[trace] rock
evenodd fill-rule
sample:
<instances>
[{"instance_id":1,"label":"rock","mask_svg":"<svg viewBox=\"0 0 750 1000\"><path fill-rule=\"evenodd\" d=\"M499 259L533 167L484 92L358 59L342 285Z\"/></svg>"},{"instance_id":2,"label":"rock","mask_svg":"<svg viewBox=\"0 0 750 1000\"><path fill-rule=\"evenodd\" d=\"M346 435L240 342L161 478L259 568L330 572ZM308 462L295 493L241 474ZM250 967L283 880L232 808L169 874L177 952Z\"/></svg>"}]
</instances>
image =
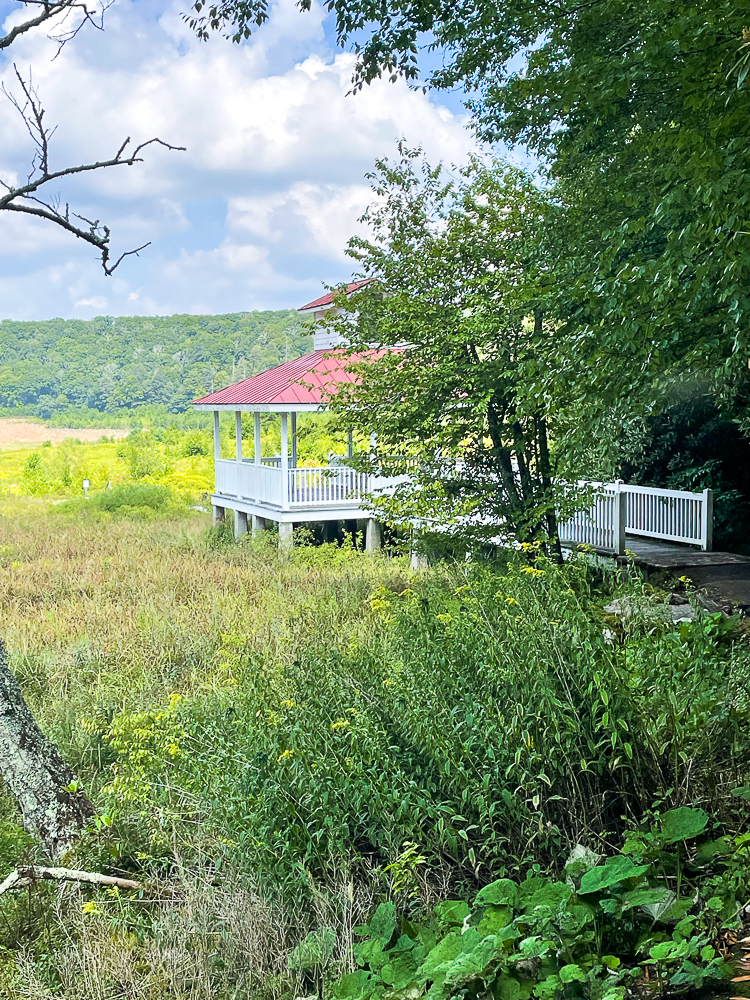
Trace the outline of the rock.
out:
<instances>
[{"instance_id":1,"label":"rock","mask_svg":"<svg viewBox=\"0 0 750 1000\"><path fill-rule=\"evenodd\" d=\"M640 617L650 622L663 622L675 624L694 621L699 614L699 609L689 603L673 605L665 603L659 604L650 603L644 598L637 598L625 597L616 600L604 607L604 611L627 620L634 616Z\"/></svg>"}]
</instances>

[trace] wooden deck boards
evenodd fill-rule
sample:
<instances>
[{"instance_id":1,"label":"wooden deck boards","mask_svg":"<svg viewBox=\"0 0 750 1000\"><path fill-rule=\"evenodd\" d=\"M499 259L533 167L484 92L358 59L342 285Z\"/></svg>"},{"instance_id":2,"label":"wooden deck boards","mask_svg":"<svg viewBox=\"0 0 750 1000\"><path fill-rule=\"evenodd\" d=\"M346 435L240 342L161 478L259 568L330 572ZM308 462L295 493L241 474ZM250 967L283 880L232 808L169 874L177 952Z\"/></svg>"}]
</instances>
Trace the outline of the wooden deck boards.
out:
<instances>
[{"instance_id":1,"label":"wooden deck boards","mask_svg":"<svg viewBox=\"0 0 750 1000\"><path fill-rule=\"evenodd\" d=\"M685 546L627 535L626 546L634 554L637 563L653 569L669 568L721 566L738 565L747 565L750 571L750 557L728 552L704 551Z\"/></svg>"},{"instance_id":2,"label":"wooden deck boards","mask_svg":"<svg viewBox=\"0 0 750 1000\"><path fill-rule=\"evenodd\" d=\"M702 551L685 546L627 536L627 546L635 556L637 564L647 573L665 569L676 576L684 575L690 578L692 584L719 607L729 613L750 614L750 557L728 552Z\"/></svg>"}]
</instances>

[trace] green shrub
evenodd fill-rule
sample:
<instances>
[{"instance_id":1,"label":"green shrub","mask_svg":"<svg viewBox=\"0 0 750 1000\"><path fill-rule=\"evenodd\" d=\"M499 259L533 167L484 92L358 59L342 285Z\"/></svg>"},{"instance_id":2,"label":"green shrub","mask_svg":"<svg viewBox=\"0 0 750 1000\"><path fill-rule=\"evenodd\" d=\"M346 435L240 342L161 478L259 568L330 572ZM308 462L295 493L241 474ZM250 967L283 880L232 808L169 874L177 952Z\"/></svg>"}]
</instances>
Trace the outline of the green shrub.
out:
<instances>
[{"instance_id":1,"label":"green shrub","mask_svg":"<svg viewBox=\"0 0 750 1000\"><path fill-rule=\"evenodd\" d=\"M180 447L180 454L187 457L194 456L207 456L211 451L211 441L207 432L195 430L184 435Z\"/></svg>"},{"instance_id":2,"label":"green shrub","mask_svg":"<svg viewBox=\"0 0 750 1000\"><path fill-rule=\"evenodd\" d=\"M727 868L728 845L714 854L705 811L683 807L664 813L646 837L661 846L647 858L629 841L626 851L604 859L579 845L570 855L559 880L533 872L522 882L503 877L487 885L477 894L472 907L460 899L440 903L427 920L398 919L394 903L381 903L367 925L353 929L365 939L353 949L358 970L341 978L333 988L335 1000L374 1000L378 998L427 996L431 1000L493 996L502 1000L542 1000L590 998L621 1000L649 966L655 968L659 985L702 987L706 981L724 978L731 968L713 946L712 909L724 905L733 913L727 922L737 929L738 898L734 892L711 898L709 874ZM693 875L701 874L708 891L701 891L695 880L686 894L680 896L680 882L665 876L665 869L679 869L682 850L694 857Z\"/></svg>"},{"instance_id":3,"label":"green shrub","mask_svg":"<svg viewBox=\"0 0 750 1000\"><path fill-rule=\"evenodd\" d=\"M634 621L615 640L607 634L583 565L514 565L503 575L476 568L459 587L451 575L429 577L419 592L378 591L359 639L341 648L330 634L307 646L284 672L249 655L240 638L230 656L237 687L207 698L186 699L176 709L189 753L139 755L138 776L145 790L139 807L145 822L176 823L185 794L200 799L206 838L221 829L223 849L271 886L311 876L325 881L343 866L394 864L409 843L425 862L418 875L424 882L448 870L454 883L475 886L509 870L526 870L533 862L554 869L575 842L594 843L646 815L655 799L674 806L703 801L719 814L734 815L730 789L744 782L750 751L750 654L727 639L719 622L710 616L678 629ZM120 761L121 781L127 781L127 758ZM168 769L170 790L162 783Z\"/></svg>"},{"instance_id":4,"label":"green shrub","mask_svg":"<svg viewBox=\"0 0 750 1000\"><path fill-rule=\"evenodd\" d=\"M165 509L169 504L172 497L171 491L165 486L154 484L123 484L94 495L93 499L98 509L109 512L113 512L126 508L149 508L156 511Z\"/></svg>"}]
</instances>

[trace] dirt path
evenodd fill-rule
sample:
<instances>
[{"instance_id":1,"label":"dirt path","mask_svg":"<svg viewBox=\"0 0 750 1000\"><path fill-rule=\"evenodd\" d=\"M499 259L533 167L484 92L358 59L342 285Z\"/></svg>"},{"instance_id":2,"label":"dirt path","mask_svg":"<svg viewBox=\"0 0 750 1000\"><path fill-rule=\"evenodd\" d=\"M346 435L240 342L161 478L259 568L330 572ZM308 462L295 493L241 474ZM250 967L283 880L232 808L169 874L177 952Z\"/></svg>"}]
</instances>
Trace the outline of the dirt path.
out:
<instances>
[{"instance_id":1,"label":"dirt path","mask_svg":"<svg viewBox=\"0 0 750 1000\"><path fill-rule=\"evenodd\" d=\"M81 441L94 442L103 436L121 438L126 437L129 433L128 429L94 428L69 428L49 427L30 418L0 418L0 451L40 445L47 441L57 444L68 438L76 438Z\"/></svg>"}]
</instances>

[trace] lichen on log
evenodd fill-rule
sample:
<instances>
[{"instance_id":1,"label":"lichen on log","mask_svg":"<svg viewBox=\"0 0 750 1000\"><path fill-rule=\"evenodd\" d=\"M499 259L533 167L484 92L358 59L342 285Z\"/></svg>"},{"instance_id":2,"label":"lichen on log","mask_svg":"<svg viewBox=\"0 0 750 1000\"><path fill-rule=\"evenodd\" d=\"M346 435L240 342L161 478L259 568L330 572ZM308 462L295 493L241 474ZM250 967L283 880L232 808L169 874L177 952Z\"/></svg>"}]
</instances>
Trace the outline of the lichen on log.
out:
<instances>
[{"instance_id":1,"label":"lichen on log","mask_svg":"<svg viewBox=\"0 0 750 1000\"><path fill-rule=\"evenodd\" d=\"M4 643L0 639L0 773L7 787L18 803L24 827L28 832L38 837L50 858L57 861L69 851L93 810L90 800L77 786L75 776L56 745L45 736L28 707L18 682L10 667L8 654Z\"/></svg>"}]
</instances>

